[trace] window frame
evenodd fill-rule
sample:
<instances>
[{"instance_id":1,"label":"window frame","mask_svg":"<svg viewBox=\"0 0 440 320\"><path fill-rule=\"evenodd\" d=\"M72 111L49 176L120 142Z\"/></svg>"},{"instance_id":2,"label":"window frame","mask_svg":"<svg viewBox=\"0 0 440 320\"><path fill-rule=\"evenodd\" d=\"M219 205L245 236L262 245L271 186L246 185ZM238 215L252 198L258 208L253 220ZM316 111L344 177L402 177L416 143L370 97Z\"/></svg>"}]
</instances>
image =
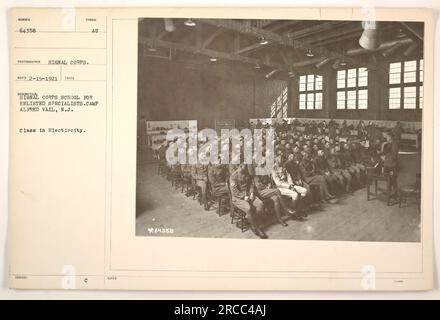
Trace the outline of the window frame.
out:
<instances>
[{"instance_id":1,"label":"window frame","mask_svg":"<svg viewBox=\"0 0 440 320\"><path fill-rule=\"evenodd\" d=\"M389 62L388 65L388 106L387 110L396 111L404 110L407 111L423 110L423 93L421 94L422 89L423 91L424 65L424 61L423 57L418 59L413 59L398 61ZM405 82L405 62L416 61L416 70L415 68L416 80L413 82ZM416 95L415 98L415 108L405 108L405 88L409 88L414 86ZM390 93L391 89L400 89L400 101L399 108L390 108ZM391 65L396 63L400 63L400 83L390 83ZM422 70L420 67L422 64Z\"/></svg>"},{"instance_id":2,"label":"window frame","mask_svg":"<svg viewBox=\"0 0 440 320\"><path fill-rule=\"evenodd\" d=\"M283 118L288 116L289 94L288 86L285 86L281 92L281 93L275 100L270 107L270 112L271 118Z\"/></svg>"},{"instance_id":3,"label":"window frame","mask_svg":"<svg viewBox=\"0 0 440 320\"><path fill-rule=\"evenodd\" d=\"M336 111L349 111L358 110L363 111L368 110L369 104L369 85L368 87L369 79L369 71L364 67L357 67L353 68L346 68L337 70L336 75ZM360 74L359 69L365 69L367 74L366 79L367 77L366 85L359 86ZM355 91L355 100L354 98L355 103L354 108L348 108L348 92ZM348 85L348 81L349 77L348 76L349 70L356 70L355 78L355 85L350 87ZM340 92L344 92L345 99L344 100L344 108L338 108L338 93ZM366 99L359 99L359 95L360 91L366 90ZM359 108L359 100L366 100L366 108ZM344 87L338 89L338 81L344 80ZM338 77L339 72L344 72L344 79L340 79Z\"/></svg>"}]
</instances>

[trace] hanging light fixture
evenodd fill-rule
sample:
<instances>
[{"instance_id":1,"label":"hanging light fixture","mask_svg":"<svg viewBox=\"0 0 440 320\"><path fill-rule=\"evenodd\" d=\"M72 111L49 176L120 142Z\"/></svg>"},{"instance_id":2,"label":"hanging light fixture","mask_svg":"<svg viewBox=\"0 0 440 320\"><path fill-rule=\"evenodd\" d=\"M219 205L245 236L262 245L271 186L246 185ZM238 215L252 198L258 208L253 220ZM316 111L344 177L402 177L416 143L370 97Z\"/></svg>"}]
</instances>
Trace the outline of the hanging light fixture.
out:
<instances>
[{"instance_id":1,"label":"hanging light fixture","mask_svg":"<svg viewBox=\"0 0 440 320\"><path fill-rule=\"evenodd\" d=\"M148 51L151 52L157 52L157 48L152 44L148 46Z\"/></svg>"},{"instance_id":2,"label":"hanging light fixture","mask_svg":"<svg viewBox=\"0 0 440 320\"><path fill-rule=\"evenodd\" d=\"M397 34L396 33L396 38L400 38L398 39L406 37L406 35L400 27L399 30Z\"/></svg>"},{"instance_id":3,"label":"hanging light fixture","mask_svg":"<svg viewBox=\"0 0 440 320\"><path fill-rule=\"evenodd\" d=\"M257 69L261 69L261 67L259 63L257 63L254 68Z\"/></svg>"},{"instance_id":4,"label":"hanging light fixture","mask_svg":"<svg viewBox=\"0 0 440 320\"><path fill-rule=\"evenodd\" d=\"M288 75L290 78L294 78L296 75L294 71L293 70L289 70L291 71L288 71Z\"/></svg>"},{"instance_id":5,"label":"hanging light fixture","mask_svg":"<svg viewBox=\"0 0 440 320\"><path fill-rule=\"evenodd\" d=\"M306 56L309 57L314 57L314 55L313 51L309 48L308 50L307 48Z\"/></svg>"},{"instance_id":6,"label":"hanging light fixture","mask_svg":"<svg viewBox=\"0 0 440 320\"><path fill-rule=\"evenodd\" d=\"M189 27L193 27L197 24L190 18L189 18L183 23L187 26Z\"/></svg>"},{"instance_id":7,"label":"hanging light fixture","mask_svg":"<svg viewBox=\"0 0 440 320\"><path fill-rule=\"evenodd\" d=\"M210 60L212 62L216 62L217 60L217 58L215 57L211 57Z\"/></svg>"},{"instance_id":8,"label":"hanging light fixture","mask_svg":"<svg viewBox=\"0 0 440 320\"><path fill-rule=\"evenodd\" d=\"M264 37L261 37L259 42L261 45L265 45L269 43L268 42Z\"/></svg>"}]
</instances>

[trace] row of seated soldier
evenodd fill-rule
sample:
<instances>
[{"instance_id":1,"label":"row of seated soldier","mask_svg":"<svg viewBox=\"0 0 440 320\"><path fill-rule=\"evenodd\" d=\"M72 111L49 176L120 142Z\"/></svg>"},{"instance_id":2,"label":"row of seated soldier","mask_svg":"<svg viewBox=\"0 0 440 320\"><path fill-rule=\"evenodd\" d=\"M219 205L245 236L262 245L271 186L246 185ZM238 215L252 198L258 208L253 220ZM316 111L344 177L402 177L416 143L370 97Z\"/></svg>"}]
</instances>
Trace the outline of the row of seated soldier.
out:
<instances>
[{"instance_id":1,"label":"row of seated soldier","mask_svg":"<svg viewBox=\"0 0 440 320\"><path fill-rule=\"evenodd\" d=\"M334 204L341 195L350 194L365 185L367 169L389 177L391 197L397 197L398 142L399 128L389 132L378 132L367 127L355 138L344 132L344 124L340 128L335 121L327 125L325 121L312 130L301 132L295 131L295 124L287 124L275 125L274 155L264 154L265 157L271 156L275 159L273 169L266 175L255 175L256 164L219 164L186 164L168 165L165 159L167 145L163 145L158 152L160 161L159 168L172 180L181 182L182 186L186 185L186 196L196 195L205 210L209 210L213 199L219 199L218 213L222 210L233 215L235 211L242 213L245 222L255 235L263 239L268 237L264 230L265 226L261 222L268 212L281 226L288 226L285 220L286 216L299 221L306 221L310 206L320 203ZM254 143L251 141L242 141L242 143ZM266 163L260 163L263 169ZM264 151L264 137L262 142Z\"/></svg>"}]
</instances>

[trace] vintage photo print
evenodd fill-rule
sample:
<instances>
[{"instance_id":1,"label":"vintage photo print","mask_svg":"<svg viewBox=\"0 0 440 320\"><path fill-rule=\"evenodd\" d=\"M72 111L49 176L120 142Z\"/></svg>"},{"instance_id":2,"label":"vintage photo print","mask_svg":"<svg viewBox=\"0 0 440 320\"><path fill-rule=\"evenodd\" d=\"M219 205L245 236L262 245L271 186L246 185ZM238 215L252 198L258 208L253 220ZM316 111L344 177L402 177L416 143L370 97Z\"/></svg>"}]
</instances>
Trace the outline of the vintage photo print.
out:
<instances>
[{"instance_id":1,"label":"vintage photo print","mask_svg":"<svg viewBox=\"0 0 440 320\"><path fill-rule=\"evenodd\" d=\"M227 238L394 242L421 242L421 183L424 26L423 22L389 21L222 19L166 18L139 18L138 26L136 236L165 237Z\"/></svg>"}]
</instances>

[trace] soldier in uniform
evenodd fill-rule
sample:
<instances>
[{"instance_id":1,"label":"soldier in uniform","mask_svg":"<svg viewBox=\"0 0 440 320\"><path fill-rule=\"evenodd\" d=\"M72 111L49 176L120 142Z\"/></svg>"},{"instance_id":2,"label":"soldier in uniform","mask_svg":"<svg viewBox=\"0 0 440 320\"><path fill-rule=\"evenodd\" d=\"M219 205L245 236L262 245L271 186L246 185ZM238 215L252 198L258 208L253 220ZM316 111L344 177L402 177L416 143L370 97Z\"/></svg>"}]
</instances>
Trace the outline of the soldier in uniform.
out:
<instances>
[{"instance_id":1,"label":"soldier in uniform","mask_svg":"<svg viewBox=\"0 0 440 320\"><path fill-rule=\"evenodd\" d=\"M339 157L336 152L334 147L330 147L329 152L329 154L327 158L327 163L328 163L332 173L336 176L339 181L339 184L344 191L349 192L351 185L351 176L349 172L341 168L341 163Z\"/></svg>"},{"instance_id":2,"label":"soldier in uniform","mask_svg":"<svg viewBox=\"0 0 440 320\"><path fill-rule=\"evenodd\" d=\"M297 216L303 217L308 216L304 210L308 196L310 193L310 186L306 182L299 169L299 164L301 161L302 157L300 153L298 148L296 148L293 153L289 155L287 161L283 165L288 175L289 175L294 186L298 187L294 189L298 193L298 197L296 201L296 212Z\"/></svg>"},{"instance_id":3,"label":"soldier in uniform","mask_svg":"<svg viewBox=\"0 0 440 320\"><path fill-rule=\"evenodd\" d=\"M306 182L310 185L319 185L321 200L329 203L333 203L334 196L330 194L327 187L326 182L323 176L318 174L316 171L314 162L310 155L310 150L307 149L299 165L299 169L301 170L302 175L305 179Z\"/></svg>"},{"instance_id":4,"label":"soldier in uniform","mask_svg":"<svg viewBox=\"0 0 440 320\"><path fill-rule=\"evenodd\" d=\"M347 169L352 176L355 180L358 185L360 184L360 175L361 169L357 166L352 154L350 151L350 147L348 143L343 143L343 148L340 153L340 157L342 165L343 168Z\"/></svg>"},{"instance_id":5,"label":"soldier in uniform","mask_svg":"<svg viewBox=\"0 0 440 320\"><path fill-rule=\"evenodd\" d=\"M315 163L316 173L323 176L326 182L328 187L332 186L338 188L336 189L341 189L342 187L338 178L333 172L329 164L326 156L323 150L318 150L317 155L314 160Z\"/></svg>"},{"instance_id":6,"label":"soldier in uniform","mask_svg":"<svg viewBox=\"0 0 440 320\"><path fill-rule=\"evenodd\" d=\"M210 183L212 195L216 197L227 198L229 193L229 191L227 183L229 175L228 168L226 165L220 164L212 164L208 166L208 179Z\"/></svg>"},{"instance_id":7,"label":"soldier in uniform","mask_svg":"<svg viewBox=\"0 0 440 320\"><path fill-rule=\"evenodd\" d=\"M232 204L237 208L244 212L252 230L257 236L263 239L267 238L267 235L260 228L257 223L256 218L257 216L262 214L264 207L263 203L260 199L256 197L253 181L249 175L245 164L240 164L230 177L230 186L232 198Z\"/></svg>"},{"instance_id":8,"label":"soldier in uniform","mask_svg":"<svg viewBox=\"0 0 440 320\"><path fill-rule=\"evenodd\" d=\"M264 175L254 175L253 178L254 184L257 192L257 196L263 201L268 199L272 200L277 220L282 226L287 226L289 225L282 220L282 210L284 210L287 214L292 215L293 211L288 208L281 200L281 192L277 188L273 188L271 181L271 176L268 174ZM265 165L264 163L260 165L261 170L265 170Z\"/></svg>"},{"instance_id":9,"label":"soldier in uniform","mask_svg":"<svg viewBox=\"0 0 440 320\"><path fill-rule=\"evenodd\" d=\"M298 201L300 197L304 198L307 194L307 190L304 186L294 184L291 176L283 165L282 158L277 156L272 174L273 180L277 188L278 188L282 195L289 197L291 200L291 206L294 208L298 208Z\"/></svg>"},{"instance_id":10,"label":"soldier in uniform","mask_svg":"<svg viewBox=\"0 0 440 320\"><path fill-rule=\"evenodd\" d=\"M191 174L195 186L200 188L202 201L205 210L209 210L207 200L207 194L206 196L208 178L207 173L207 165L199 164L200 163L193 165L191 169Z\"/></svg>"}]
</instances>

